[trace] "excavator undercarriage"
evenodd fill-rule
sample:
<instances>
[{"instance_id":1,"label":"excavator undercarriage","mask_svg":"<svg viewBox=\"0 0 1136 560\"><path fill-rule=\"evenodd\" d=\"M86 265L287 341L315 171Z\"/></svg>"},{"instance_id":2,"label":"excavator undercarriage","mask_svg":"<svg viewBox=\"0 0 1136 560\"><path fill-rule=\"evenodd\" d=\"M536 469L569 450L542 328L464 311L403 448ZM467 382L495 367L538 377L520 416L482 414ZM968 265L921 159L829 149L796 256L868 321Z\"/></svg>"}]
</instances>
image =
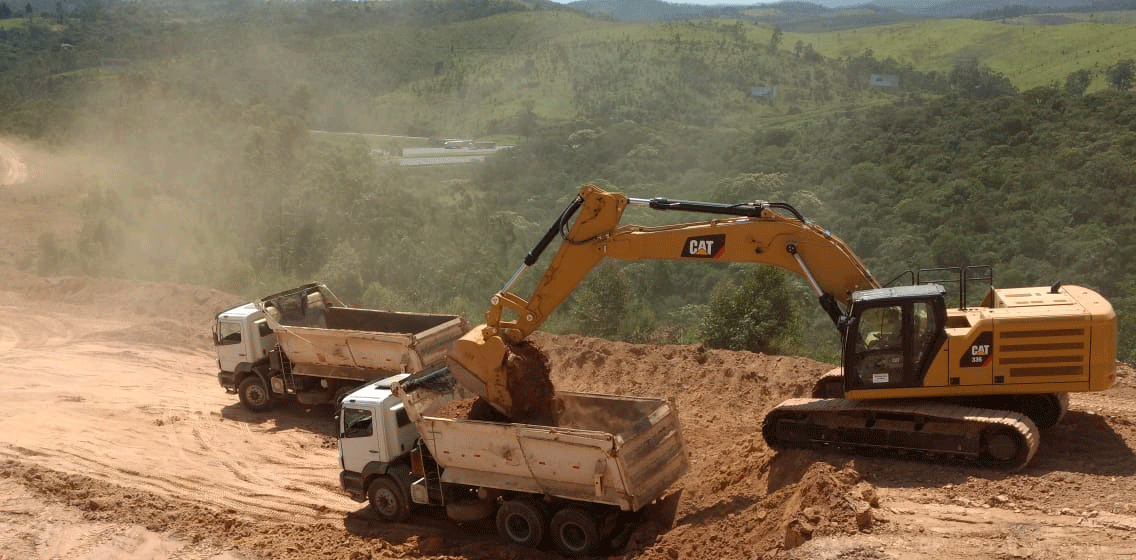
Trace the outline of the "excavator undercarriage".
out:
<instances>
[{"instance_id":1,"label":"excavator undercarriage","mask_svg":"<svg viewBox=\"0 0 1136 560\"><path fill-rule=\"evenodd\" d=\"M1016 472L1026 465L1037 451L1040 435L1034 422L1019 412L979 408L932 401L853 401L842 399L798 399L784 401L765 416L762 429L765 440L771 448L837 449L863 453L881 453L903 457L924 457L969 463Z\"/></svg>"}]
</instances>

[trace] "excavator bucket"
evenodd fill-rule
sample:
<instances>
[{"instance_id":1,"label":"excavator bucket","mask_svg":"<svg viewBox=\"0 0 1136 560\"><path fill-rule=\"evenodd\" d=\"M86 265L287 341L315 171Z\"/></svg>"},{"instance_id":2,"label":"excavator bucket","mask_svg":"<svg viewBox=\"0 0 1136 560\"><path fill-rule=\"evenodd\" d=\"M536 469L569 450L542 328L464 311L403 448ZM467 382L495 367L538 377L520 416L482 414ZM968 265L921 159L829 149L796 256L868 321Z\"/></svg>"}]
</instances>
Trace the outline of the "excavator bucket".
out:
<instances>
[{"instance_id":1,"label":"excavator bucket","mask_svg":"<svg viewBox=\"0 0 1136 560\"><path fill-rule=\"evenodd\" d=\"M462 386L476 394L485 400L500 412L508 415L512 404L507 388L507 375L504 368L507 350L503 340L497 335L485 336L486 325L482 324L472 329L456 341L447 357L447 364L452 374Z\"/></svg>"},{"instance_id":2,"label":"excavator bucket","mask_svg":"<svg viewBox=\"0 0 1136 560\"><path fill-rule=\"evenodd\" d=\"M486 333L486 324L477 326L455 342L446 360L450 371L461 385L479 396L494 408L515 422L543 423L552 422L554 390L549 374L547 358L531 342L523 341L517 344L508 344L498 335Z\"/></svg>"}]
</instances>

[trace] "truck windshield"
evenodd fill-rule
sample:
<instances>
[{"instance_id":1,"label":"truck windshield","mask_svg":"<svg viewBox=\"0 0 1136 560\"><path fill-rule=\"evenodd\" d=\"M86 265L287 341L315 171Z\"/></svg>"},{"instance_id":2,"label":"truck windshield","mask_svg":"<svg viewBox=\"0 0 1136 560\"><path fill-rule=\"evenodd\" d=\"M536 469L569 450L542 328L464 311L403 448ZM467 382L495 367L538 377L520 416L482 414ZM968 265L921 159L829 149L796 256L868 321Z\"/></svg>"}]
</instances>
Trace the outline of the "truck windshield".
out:
<instances>
[{"instance_id":1,"label":"truck windshield","mask_svg":"<svg viewBox=\"0 0 1136 560\"><path fill-rule=\"evenodd\" d=\"M227 345L240 343L242 339L241 330L241 324L237 322L221 321L217 327L217 334L215 342L216 345Z\"/></svg>"},{"instance_id":2,"label":"truck windshield","mask_svg":"<svg viewBox=\"0 0 1136 560\"><path fill-rule=\"evenodd\" d=\"M351 438L364 437L372 435L372 413L368 410L345 407L342 409L343 427L343 438Z\"/></svg>"}]
</instances>

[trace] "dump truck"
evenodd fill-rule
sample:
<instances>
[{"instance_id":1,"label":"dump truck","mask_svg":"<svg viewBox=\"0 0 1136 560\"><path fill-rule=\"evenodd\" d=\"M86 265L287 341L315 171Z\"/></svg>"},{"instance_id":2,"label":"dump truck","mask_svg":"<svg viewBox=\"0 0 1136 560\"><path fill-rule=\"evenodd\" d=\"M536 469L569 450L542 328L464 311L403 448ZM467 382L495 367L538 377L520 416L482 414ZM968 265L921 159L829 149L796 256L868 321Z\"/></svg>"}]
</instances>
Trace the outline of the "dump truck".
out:
<instances>
[{"instance_id":1,"label":"dump truck","mask_svg":"<svg viewBox=\"0 0 1136 560\"><path fill-rule=\"evenodd\" d=\"M369 500L372 511L385 522L401 522L410 515L412 507L432 507L457 522L470 522L494 517L499 534L508 542L538 548L547 536L561 553L574 557L591 555L607 546L616 546L640 521L648 505L662 498L670 486L689 470L689 459L674 403L664 399L557 391L554 419L541 424L510 423L459 383L445 367L433 371L392 376L357 389L343 399L339 420L340 483L345 492L358 502Z\"/></svg>"},{"instance_id":2,"label":"dump truck","mask_svg":"<svg viewBox=\"0 0 1136 560\"><path fill-rule=\"evenodd\" d=\"M464 319L456 315L411 313L347 307L322 283L309 283L218 313L215 318L213 336L218 362L218 381L225 390L236 393L243 406L254 412L268 411L279 399L292 398L309 405L338 402L344 395L366 383L398 373L413 373L428 369L443 362L450 345L468 329Z\"/></svg>"}]
</instances>

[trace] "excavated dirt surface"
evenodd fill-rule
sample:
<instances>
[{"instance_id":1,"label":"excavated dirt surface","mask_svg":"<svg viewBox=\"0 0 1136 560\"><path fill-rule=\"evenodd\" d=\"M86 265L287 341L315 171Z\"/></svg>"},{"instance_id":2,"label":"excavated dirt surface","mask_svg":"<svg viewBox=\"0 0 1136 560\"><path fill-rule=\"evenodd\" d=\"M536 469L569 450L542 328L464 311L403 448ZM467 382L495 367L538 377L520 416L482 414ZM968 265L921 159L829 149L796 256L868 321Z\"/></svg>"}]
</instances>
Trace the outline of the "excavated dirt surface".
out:
<instances>
[{"instance_id":1,"label":"excavated dirt surface","mask_svg":"<svg viewBox=\"0 0 1136 560\"><path fill-rule=\"evenodd\" d=\"M262 415L246 412L218 386L208 333L213 313L241 301L233 296L199 287L84 278L39 278L15 271L14 263L44 230L65 234L75 219L52 193L29 194L17 184L0 187L0 210L6 253L0 254L0 483L0 559L137 559L224 560L251 559L518 559L556 556L503 544L489 522L455 525L430 510L417 510L406 524L386 525L340 492L330 408L292 405ZM704 349L698 346L649 346L539 333L532 340L547 356L558 389L670 397L678 404L693 467L616 557L629 560L710 559L1123 559L1136 558L1136 381L1132 368L1123 367L1116 387L1099 394L1074 394L1068 418L1044 433L1040 449L1031 464L1016 474L879 457L849 457L806 452L774 453L765 447L759 431L763 414L783 398L805 395L815 378L831 366L806 359Z\"/></svg>"}]
</instances>

